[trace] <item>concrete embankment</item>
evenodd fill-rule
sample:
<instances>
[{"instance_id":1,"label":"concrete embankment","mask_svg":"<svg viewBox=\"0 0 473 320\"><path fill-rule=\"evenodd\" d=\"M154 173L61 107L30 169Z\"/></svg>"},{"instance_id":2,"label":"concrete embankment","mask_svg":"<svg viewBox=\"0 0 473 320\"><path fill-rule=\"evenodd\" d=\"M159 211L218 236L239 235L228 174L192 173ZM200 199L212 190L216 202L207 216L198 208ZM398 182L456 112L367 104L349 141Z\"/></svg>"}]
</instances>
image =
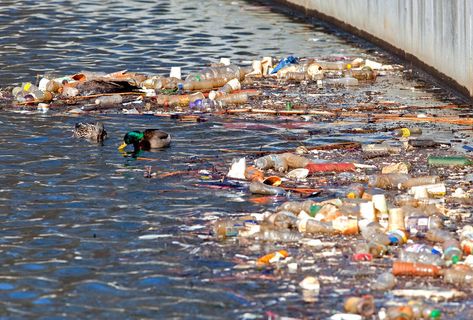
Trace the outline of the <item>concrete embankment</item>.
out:
<instances>
[{"instance_id":1,"label":"concrete embankment","mask_svg":"<svg viewBox=\"0 0 473 320\"><path fill-rule=\"evenodd\" d=\"M279 2L292 7L308 15L323 19L371 41L414 63L468 97L473 98L473 2L469 0L342 0L331 1L323 0L280 0Z\"/></svg>"}]
</instances>

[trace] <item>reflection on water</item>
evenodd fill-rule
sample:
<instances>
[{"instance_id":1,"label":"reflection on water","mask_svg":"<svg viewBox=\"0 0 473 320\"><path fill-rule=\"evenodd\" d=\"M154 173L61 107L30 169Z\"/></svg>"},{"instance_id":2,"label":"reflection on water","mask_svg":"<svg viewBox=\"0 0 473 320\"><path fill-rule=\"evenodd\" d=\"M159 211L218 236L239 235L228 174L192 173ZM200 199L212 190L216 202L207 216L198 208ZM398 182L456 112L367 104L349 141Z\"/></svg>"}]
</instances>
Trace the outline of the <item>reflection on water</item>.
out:
<instances>
[{"instance_id":1,"label":"reflection on water","mask_svg":"<svg viewBox=\"0 0 473 320\"><path fill-rule=\"evenodd\" d=\"M237 318L246 313L262 315L262 310L277 310L285 314L318 314L320 305L304 306L292 281L211 280L217 275L225 277L237 262L234 253L257 255L267 249L264 245L241 243L238 252L229 244L217 244L206 240L207 220L231 214L260 211L264 208L249 201L246 193L240 190L218 190L199 186L200 170L224 170L238 154L216 152L220 148L256 150L263 146L274 148L297 147L297 141L281 141L281 137L288 132L282 125L269 122L236 125L217 119L202 123L179 123L172 120L148 116L99 116L110 136L102 146L71 139L74 122L96 120L86 116L76 118L53 115L5 113L0 116L0 212L1 216L0 263L3 267L0 276L0 313L17 318L188 318ZM324 32L324 28L295 22L264 7L237 1L153 1L58 1L1 1L0 6L0 49L1 87L27 81L42 73L68 74L82 70L114 71L122 69L152 73L167 73L171 65L182 66L185 72L221 57L229 57L238 62L267 55L325 56L334 54L370 56L366 52ZM116 149L126 131L158 127L170 133L174 140L171 147L156 153L146 153L156 161L135 161L123 158ZM376 90L385 94L386 99L398 95L400 87L413 85L402 80L392 88L381 78ZM181 175L158 179L143 179L144 165L151 165L160 173L183 171ZM424 92L403 92L406 101L414 101L421 96L431 97ZM326 135L310 138L312 143L336 140ZM308 124L307 130L328 128L328 124ZM336 297L325 304L330 308L339 308ZM327 297L338 296L324 288Z\"/></svg>"}]
</instances>

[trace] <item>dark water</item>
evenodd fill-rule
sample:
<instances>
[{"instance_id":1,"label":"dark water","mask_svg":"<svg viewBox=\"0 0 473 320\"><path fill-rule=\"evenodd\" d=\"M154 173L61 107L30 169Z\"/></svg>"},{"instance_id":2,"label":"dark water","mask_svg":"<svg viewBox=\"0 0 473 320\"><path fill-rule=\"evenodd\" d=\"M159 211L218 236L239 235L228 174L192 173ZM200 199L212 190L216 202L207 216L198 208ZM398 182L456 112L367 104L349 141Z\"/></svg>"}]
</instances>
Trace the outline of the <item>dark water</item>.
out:
<instances>
[{"instance_id":1,"label":"dark water","mask_svg":"<svg viewBox=\"0 0 473 320\"><path fill-rule=\"evenodd\" d=\"M0 115L0 235L0 314L6 318L33 318L48 319L81 318L108 319L114 318L209 319L262 317L265 311L274 310L287 315L317 315L317 306L304 307L295 279L277 281L256 279L263 276L277 277L277 273L264 275L259 271L249 271L249 280L224 280L226 276L236 276L232 269L243 254L254 258L271 249L271 245L242 243L237 247L207 240L208 221L227 215L262 211L265 207L251 202L244 191L202 188L199 170L225 171L235 154L218 152L219 148L238 148L255 150L261 147L286 148L296 146L279 138L288 131L280 126L261 131L230 128L225 119L213 118L203 123L183 123L151 116L123 116L76 117L34 113L27 114L7 112ZM325 31L324 27L297 22L260 6L238 1L76 1L1 1L0 6L0 87L31 80L38 74L69 74L82 70L113 71L124 69L149 73L167 73L170 66L181 66L184 73L225 56L238 63L267 55L283 56L294 54L301 56L349 55L385 59L377 53L351 44ZM115 150L128 130L158 127L170 133L173 138L172 148L144 155L156 161L128 161ZM407 103L442 103L429 92L403 89L413 87L417 82L400 78L389 83L381 78L376 88L386 99L395 98ZM75 122L95 120L104 122L110 138L101 146L73 140L70 132ZM144 179L144 165L153 165L153 170L162 173L182 170L190 173L159 179ZM327 308L341 309L336 293L329 291ZM317 143L333 141L330 137L320 137L307 142Z\"/></svg>"}]
</instances>

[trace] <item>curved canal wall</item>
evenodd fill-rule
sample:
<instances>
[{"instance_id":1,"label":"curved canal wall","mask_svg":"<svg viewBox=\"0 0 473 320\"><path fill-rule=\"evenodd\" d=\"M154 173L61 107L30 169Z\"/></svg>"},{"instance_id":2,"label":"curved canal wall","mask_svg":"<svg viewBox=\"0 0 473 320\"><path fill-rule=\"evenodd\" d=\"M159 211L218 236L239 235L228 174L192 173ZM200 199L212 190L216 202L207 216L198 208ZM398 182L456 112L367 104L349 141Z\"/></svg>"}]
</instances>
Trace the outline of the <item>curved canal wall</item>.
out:
<instances>
[{"instance_id":1,"label":"curved canal wall","mask_svg":"<svg viewBox=\"0 0 473 320\"><path fill-rule=\"evenodd\" d=\"M473 1L469 0L278 0L278 2L303 12L308 16L314 16L334 24L352 33L367 39L376 44L412 62L471 99L473 95Z\"/></svg>"}]
</instances>

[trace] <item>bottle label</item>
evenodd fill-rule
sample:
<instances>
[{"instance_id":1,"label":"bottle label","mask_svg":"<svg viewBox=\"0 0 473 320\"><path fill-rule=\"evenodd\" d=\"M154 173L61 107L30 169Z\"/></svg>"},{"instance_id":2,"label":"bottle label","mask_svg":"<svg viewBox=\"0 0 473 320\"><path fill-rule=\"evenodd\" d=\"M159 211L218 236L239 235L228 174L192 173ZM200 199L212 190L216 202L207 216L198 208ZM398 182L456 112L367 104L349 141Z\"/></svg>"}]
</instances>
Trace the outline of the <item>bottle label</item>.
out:
<instances>
[{"instance_id":1,"label":"bottle label","mask_svg":"<svg viewBox=\"0 0 473 320\"><path fill-rule=\"evenodd\" d=\"M430 228L429 229L430 221L430 217L417 217L413 216L415 217L406 217L405 222L406 230L410 233L414 235L418 234L419 233L426 233Z\"/></svg>"}]
</instances>

